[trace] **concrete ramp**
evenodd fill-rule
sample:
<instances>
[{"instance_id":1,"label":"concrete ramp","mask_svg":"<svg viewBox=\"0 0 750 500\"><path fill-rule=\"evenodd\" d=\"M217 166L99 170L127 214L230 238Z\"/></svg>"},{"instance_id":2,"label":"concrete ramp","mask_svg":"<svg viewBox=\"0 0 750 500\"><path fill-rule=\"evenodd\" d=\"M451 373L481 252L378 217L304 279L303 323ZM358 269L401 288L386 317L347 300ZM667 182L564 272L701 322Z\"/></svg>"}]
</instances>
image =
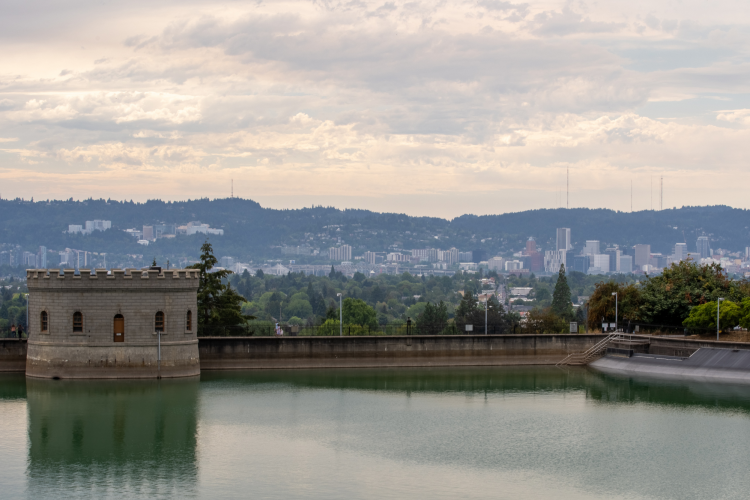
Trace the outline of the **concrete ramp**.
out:
<instances>
[{"instance_id":1,"label":"concrete ramp","mask_svg":"<svg viewBox=\"0 0 750 500\"><path fill-rule=\"evenodd\" d=\"M631 374L642 374L674 379L690 379L740 382L750 384L750 350L741 350L710 348L701 348L689 357L666 356L651 354L634 354L630 357L612 356L608 355L589 364L592 368L606 373Z\"/></svg>"}]
</instances>

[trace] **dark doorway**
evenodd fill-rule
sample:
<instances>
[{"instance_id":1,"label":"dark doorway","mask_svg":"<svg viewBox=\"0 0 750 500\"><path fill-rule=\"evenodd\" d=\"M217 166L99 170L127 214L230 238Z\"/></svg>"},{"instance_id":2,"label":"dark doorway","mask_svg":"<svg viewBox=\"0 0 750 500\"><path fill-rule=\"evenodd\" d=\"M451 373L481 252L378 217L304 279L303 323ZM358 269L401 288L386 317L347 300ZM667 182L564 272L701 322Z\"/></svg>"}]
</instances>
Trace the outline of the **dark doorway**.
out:
<instances>
[{"instance_id":1,"label":"dark doorway","mask_svg":"<svg viewBox=\"0 0 750 500\"><path fill-rule=\"evenodd\" d=\"M117 314L114 318L114 342L124 342L124 318L122 314Z\"/></svg>"}]
</instances>

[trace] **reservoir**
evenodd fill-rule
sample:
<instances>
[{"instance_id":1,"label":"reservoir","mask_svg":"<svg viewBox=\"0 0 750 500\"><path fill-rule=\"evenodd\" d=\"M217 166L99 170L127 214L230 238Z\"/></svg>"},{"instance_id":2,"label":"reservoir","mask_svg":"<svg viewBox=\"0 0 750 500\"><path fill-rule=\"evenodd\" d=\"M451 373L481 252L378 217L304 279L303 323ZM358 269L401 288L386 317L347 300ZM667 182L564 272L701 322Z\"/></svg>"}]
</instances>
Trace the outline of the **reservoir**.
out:
<instances>
[{"instance_id":1,"label":"reservoir","mask_svg":"<svg viewBox=\"0 0 750 500\"><path fill-rule=\"evenodd\" d=\"M79 381L27 379L22 375L0 375L0 489L3 498L81 498L446 499L662 499L747 498L750 487L750 385L671 381L602 374L586 368L525 367L229 371L203 372L199 378L132 381Z\"/></svg>"}]
</instances>

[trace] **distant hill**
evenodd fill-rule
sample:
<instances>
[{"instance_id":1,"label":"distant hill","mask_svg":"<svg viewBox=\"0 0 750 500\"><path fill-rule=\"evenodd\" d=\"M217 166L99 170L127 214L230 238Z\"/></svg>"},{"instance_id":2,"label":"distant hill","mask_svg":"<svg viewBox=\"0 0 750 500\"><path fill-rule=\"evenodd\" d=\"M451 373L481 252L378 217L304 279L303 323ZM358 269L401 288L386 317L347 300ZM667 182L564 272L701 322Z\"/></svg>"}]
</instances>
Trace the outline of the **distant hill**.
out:
<instances>
[{"instance_id":1,"label":"distant hill","mask_svg":"<svg viewBox=\"0 0 750 500\"><path fill-rule=\"evenodd\" d=\"M30 251L43 244L51 249L73 248L118 254L145 253L161 256L196 256L204 235L185 236L161 240L145 249L125 233L124 229L159 223L183 224L196 220L225 230L224 236L210 236L218 255L230 255L240 259L280 258L279 245L299 245L305 242L324 251L341 240L354 247L354 256L367 250L384 251L394 244L406 249L432 247L446 249L454 246L463 251L484 250L489 256L520 250L531 235L544 250L554 246L555 228L571 227L573 244L579 249L587 239L597 239L608 245L631 246L638 243L650 243L654 252L669 253L676 242L687 242L690 252L695 250L697 236L708 235L713 247L739 251L750 245L750 211L723 206L697 207L628 213L601 209L568 209L538 210L487 216L465 215L452 220L320 207L291 210L268 209L251 200L231 198L212 200L202 199L179 202L149 201L145 203L109 200L62 200L42 201L0 200L0 243L19 245ZM80 224L93 219L112 220L112 230L86 236L66 234L68 224Z\"/></svg>"}]
</instances>

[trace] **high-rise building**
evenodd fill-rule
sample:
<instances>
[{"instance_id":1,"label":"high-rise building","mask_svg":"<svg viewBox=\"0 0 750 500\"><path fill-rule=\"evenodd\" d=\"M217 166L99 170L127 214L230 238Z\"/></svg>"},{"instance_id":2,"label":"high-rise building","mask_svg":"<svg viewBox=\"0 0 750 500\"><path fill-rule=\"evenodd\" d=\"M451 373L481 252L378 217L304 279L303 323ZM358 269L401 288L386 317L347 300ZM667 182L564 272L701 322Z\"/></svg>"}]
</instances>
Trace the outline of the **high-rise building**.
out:
<instances>
[{"instance_id":1,"label":"high-rise building","mask_svg":"<svg viewBox=\"0 0 750 500\"><path fill-rule=\"evenodd\" d=\"M333 261L350 261L351 257L352 247L349 245L342 245L338 247L333 247L329 248L329 259Z\"/></svg>"},{"instance_id":2,"label":"high-rise building","mask_svg":"<svg viewBox=\"0 0 750 500\"><path fill-rule=\"evenodd\" d=\"M526 253L527 255L531 255L537 251L536 249L536 245L535 241L533 237L529 237L526 244Z\"/></svg>"},{"instance_id":3,"label":"high-rise building","mask_svg":"<svg viewBox=\"0 0 750 500\"><path fill-rule=\"evenodd\" d=\"M488 268L491 270L502 270L504 261L503 257L497 256L495 256L488 260Z\"/></svg>"},{"instance_id":4,"label":"high-rise building","mask_svg":"<svg viewBox=\"0 0 750 500\"><path fill-rule=\"evenodd\" d=\"M459 262L459 251L457 248L453 247L448 250L449 253L450 251L450 262L451 264L455 264Z\"/></svg>"},{"instance_id":5,"label":"high-rise building","mask_svg":"<svg viewBox=\"0 0 750 500\"><path fill-rule=\"evenodd\" d=\"M111 221L101 220L96 220L92 221L85 221L85 231L88 233L95 231L93 230L104 231L111 228Z\"/></svg>"},{"instance_id":6,"label":"high-rise building","mask_svg":"<svg viewBox=\"0 0 750 500\"><path fill-rule=\"evenodd\" d=\"M550 250L545 252L544 261L544 267L546 272L555 273L559 272L561 265L566 264L567 256L566 250L560 249L556 250Z\"/></svg>"},{"instance_id":7,"label":"high-rise building","mask_svg":"<svg viewBox=\"0 0 750 500\"><path fill-rule=\"evenodd\" d=\"M610 272L620 272L619 259L622 253L620 249L616 247L606 249L605 254L609 255L610 259L609 264L609 268Z\"/></svg>"},{"instance_id":8,"label":"high-rise building","mask_svg":"<svg viewBox=\"0 0 750 500\"><path fill-rule=\"evenodd\" d=\"M598 270L599 272L604 273L610 272L610 256L607 254L597 254L593 256L593 261L591 266L594 270Z\"/></svg>"},{"instance_id":9,"label":"high-rise building","mask_svg":"<svg viewBox=\"0 0 750 500\"><path fill-rule=\"evenodd\" d=\"M36 258L36 254L32 253L33 252L23 251L22 258L23 266L27 268L36 268L37 266Z\"/></svg>"},{"instance_id":10,"label":"high-rise building","mask_svg":"<svg viewBox=\"0 0 750 500\"><path fill-rule=\"evenodd\" d=\"M673 262L681 261L687 259L688 252L687 243L676 243L674 247L673 254Z\"/></svg>"},{"instance_id":11,"label":"high-rise building","mask_svg":"<svg viewBox=\"0 0 750 500\"><path fill-rule=\"evenodd\" d=\"M621 255L619 261L620 259L620 266L619 271L625 274L629 274L633 272L633 257L628 255Z\"/></svg>"},{"instance_id":12,"label":"high-rise building","mask_svg":"<svg viewBox=\"0 0 750 500\"><path fill-rule=\"evenodd\" d=\"M707 236L700 236L697 241L697 251L701 256L701 258L707 258L711 256L710 245L709 240Z\"/></svg>"},{"instance_id":13,"label":"high-rise building","mask_svg":"<svg viewBox=\"0 0 750 500\"><path fill-rule=\"evenodd\" d=\"M38 267L42 269L46 269L47 267L47 248L44 246L40 246L37 255L37 261Z\"/></svg>"},{"instance_id":14,"label":"high-rise building","mask_svg":"<svg viewBox=\"0 0 750 500\"><path fill-rule=\"evenodd\" d=\"M573 265L573 270L578 272L587 273L590 266L591 258L589 255L580 255L578 256L574 256Z\"/></svg>"},{"instance_id":15,"label":"high-rise building","mask_svg":"<svg viewBox=\"0 0 750 500\"><path fill-rule=\"evenodd\" d=\"M233 257L229 256L224 256L220 258L220 266L226 269L231 269L234 265L235 261Z\"/></svg>"},{"instance_id":16,"label":"high-rise building","mask_svg":"<svg viewBox=\"0 0 750 500\"><path fill-rule=\"evenodd\" d=\"M569 250L572 248L571 243L571 232L570 228L557 228L556 233L556 250Z\"/></svg>"},{"instance_id":17,"label":"high-rise building","mask_svg":"<svg viewBox=\"0 0 750 500\"><path fill-rule=\"evenodd\" d=\"M368 263L371 264L375 264L376 258L377 256L375 252L368 251L363 254L363 260Z\"/></svg>"},{"instance_id":18,"label":"high-rise building","mask_svg":"<svg viewBox=\"0 0 750 500\"><path fill-rule=\"evenodd\" d=\"M600 254L600 240L587 240L584 247L582 254L585 255L591 256L595 255Z\"/></svg>"},{"instance_id":19,"label":"high-rise building","mask_svg":"<svg viewBox=\"0 0 750 500\"><path fill-rule=\"evenodd\" d=\"M649 265L650 256L651 252L650 245L643 244L639 244L634 246L634 264L635 268L641 269L643 265Z\"/></svg>"},{"instance_id":20,"label":"high-rise building","mask_svg":"<svg viewBox=\"0 0 750 500\"><path fill-rule=\"evenodd\" d=\"M523 268L523 264L521 261L517 260L509 260L504 262L504 267L505 271L512 271L519 270Z\"/></svg>"},{"instance_id":21,"label":"high-rise building","mask_svg":"<svg viewBox=\"0 0 750 500\"><path fill-rule=\"evenodd\" d=\"M155 241L155 237L156 235L154 230L154 226L150 225L148 226L144 225L142 231L142 238L145 240L151 241Z\"/></svg>"}]
</instances>

